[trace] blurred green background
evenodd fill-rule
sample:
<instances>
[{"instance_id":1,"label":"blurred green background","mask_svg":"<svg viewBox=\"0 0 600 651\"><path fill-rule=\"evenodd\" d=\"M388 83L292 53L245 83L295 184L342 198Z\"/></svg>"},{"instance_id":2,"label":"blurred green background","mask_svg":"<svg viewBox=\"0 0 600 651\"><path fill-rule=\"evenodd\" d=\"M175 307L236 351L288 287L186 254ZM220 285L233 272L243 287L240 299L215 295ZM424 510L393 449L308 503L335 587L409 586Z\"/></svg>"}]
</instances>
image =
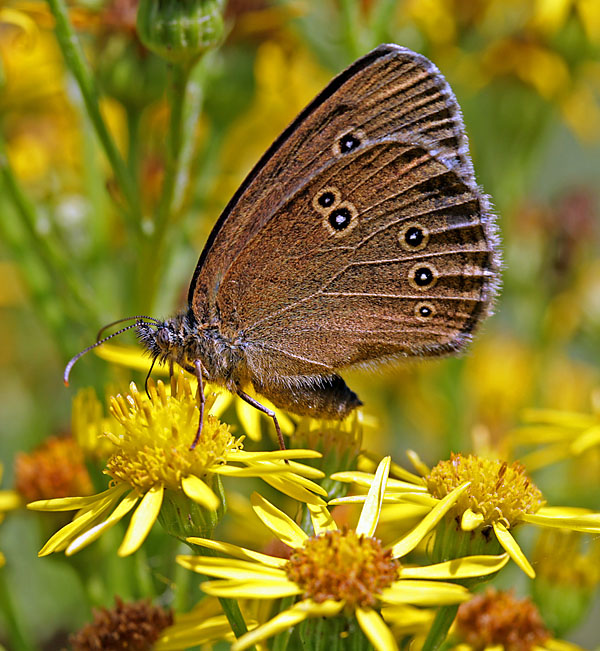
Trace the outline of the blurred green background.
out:
<instances>
[{"instance_id":1,"label":"blurred green background","mask_svg":"<svg viewBox=\"0 0 600 651\"><path fill-rule=\"evenodd\" d=\"M502 293L494 314L464 357L424 363L412 362L371 376L355 372L346 376L380 426L367 432L365 448L403 460L406 448L414 448L429 465L454 452L490 449L506 454L506 435L518 425L523 407L545 407L583 412L600 411L600 189L600 3L590 0L510 0L302 1L230 0L226 10L226 35L222 46L205 60L197 74L197 92L202 94L202 114L186 134L192 174L170 225L160 259L152 258L122 216L124 201L90 123L76 85L66 72L53 32L53 19L44 3L4 0L0 5L0 127L5 148L34 218L28 226L19 215L5 183L0 188L0 396L0 459L4 467L3 489L13 487L15 457L49 437L69 431L71 398L77 388L91 384L102 396L106 382L126 376L92 354L76 367L69 390L62 385L62 370L68 358L92 342L100 325L138 312L165 318L183 304L198 255L218 215L253 164L297 112L341 69L381 42L397 42L431 58L447 78L463 110L478 182L492 198L502 230L505 267ZM103 115L137 182L141 215L149 215L159 196L165 165L165 136L168 120L166 64L145 50L135 36L135 0L70 4L70 14L98 83ZM25 621L33 642L51 649L54 637L89 618L89 582L117 582L124 561L115 559L111 577L88 577L85 592L76 560L35 558L53 523L21 511L9 514L0 528L0 547L7 559L0 594L14 591L16 616ZM597 447L534 476L550 502L600 508L600 455ZM600 632L589 617L579 633L588 644L599 642Z\"/></svg>"}]
</instances>

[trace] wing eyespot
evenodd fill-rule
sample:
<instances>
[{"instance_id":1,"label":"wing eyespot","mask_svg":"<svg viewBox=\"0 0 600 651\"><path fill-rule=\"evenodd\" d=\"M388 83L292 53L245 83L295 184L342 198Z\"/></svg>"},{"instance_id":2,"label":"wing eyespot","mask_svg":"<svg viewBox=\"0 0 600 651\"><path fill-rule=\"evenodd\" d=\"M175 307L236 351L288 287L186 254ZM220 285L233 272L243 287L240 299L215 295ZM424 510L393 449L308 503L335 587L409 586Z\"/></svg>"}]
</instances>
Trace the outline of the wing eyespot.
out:
<instances>
[{"instance_id":1,"label":"wing eyespot","mask_svg":"<svg viewBox=\"0 0 600 651\"><path fill-rule=\"evenodd\" d=\"M355 227L358 221L358 212L354 205L348 202L342 202L336 207L325 214L324 222L327 229L332 235L337 236L345 235Z\"/></svg>"},{"instance_id":2,"label":"wing eyespot","mask_svg":"<svg viewBox=\"0 0 600 651\"><path fill-rule=\"evenodd\" d=\"M420 302L415 305L414 313L416 318L421 321L428 321L436 314L436 310L433 304L429 302Z\"/></svg>"},{"instance_id":3,"label":"wing eyespot","mask_svg":"<svg viewBox=\"0 0 600 651\"><path fill-rule=\"evenodd\" d=\"M336 156L347 154L357 149L366 139L364 132L360 130L351 130L337 135L333 149Z\"/></svg>"},{"instance_id":4,"label":"wing eyespot","mask_svg":"<svg viewBox=\"0 0 600 651\"><path fill-rule=\"evenodd\" d=\"M401 247L407 251L413 252L423 250L427 245L429 241L429 230L417 222L411 222L402 229L398 237Z\"/></svg>"},{"instance_id":5,"label":"wing eyespot","mask_svg":"<svg viewBox=\"0 0 600 651\"><path fill-rule=\"evenodd\" d=\"M317 192L312 201L313 207L316 211L322 214L328 214L333 209L335 209L341 200L341 192L335 187L331 186L327 186Z\"/></svg>"},{"instance_id":6,"label":"wing eyespot","mask_svg":"<svg viewBox=\"0 0 600 651\"><path fill-rule=\"evenodd\" d=\"M436 284L438 277L438 272L433 265L421 262L414 265L409 272L408 277L410 283L412 287L420 291L432 288Z\"/></svg>"}]
</instances>

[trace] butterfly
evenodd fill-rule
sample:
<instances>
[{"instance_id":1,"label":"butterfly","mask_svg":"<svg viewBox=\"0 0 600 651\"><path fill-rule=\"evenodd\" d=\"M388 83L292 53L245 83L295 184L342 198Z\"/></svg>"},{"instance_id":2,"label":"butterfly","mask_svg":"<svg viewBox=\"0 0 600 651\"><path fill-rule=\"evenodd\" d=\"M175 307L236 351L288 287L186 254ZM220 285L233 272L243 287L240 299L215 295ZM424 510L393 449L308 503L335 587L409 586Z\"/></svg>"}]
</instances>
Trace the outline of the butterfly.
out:
<instances>
[{"instance_id":1,"label":"butterfly","mask_svg":"<svg viewBox=\"0 0 600 651\"><path fill-rule=\"evenodd\" d=\"M123 330L136 327L138 338L154 360L175 363L194 374L199 381L200 423L193 448L201 435L204 404L203 380L220 384L272 418L282 447L283 440L275 412L246 392L249 386L277 407L303 415L341 420L362 403L338 373L345 368L367 367L408 357L434 357L461 351L490 310L499 286L500 253L497 229L488 198L476 183L460 108L452 91L437 67L425 57L395 44L383 44L356 61L332 80L271 145L240 186L217 221L202 252L190 284L187 308L166 321L143 317Z\"/></svg>"}]
</instances>

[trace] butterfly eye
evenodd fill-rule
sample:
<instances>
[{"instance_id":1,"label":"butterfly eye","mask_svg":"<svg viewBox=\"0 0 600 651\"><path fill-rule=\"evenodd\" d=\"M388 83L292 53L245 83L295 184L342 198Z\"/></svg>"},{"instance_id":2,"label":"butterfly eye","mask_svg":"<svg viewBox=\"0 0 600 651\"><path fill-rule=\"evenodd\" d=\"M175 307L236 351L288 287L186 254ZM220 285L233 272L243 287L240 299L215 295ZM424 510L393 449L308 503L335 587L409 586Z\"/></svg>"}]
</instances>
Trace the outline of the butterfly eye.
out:
<instances>
[{"instance_id":1,"label":"butterfly eye","mask_svg":"<svg viewBox=\"0 0 600 651\"><path fill-rule=\"evenodd\" d=\"M434 306L430 303L424 302L419 302L415 307L415 316L420 320L428 320L435 314L435 310Z\"/></svg>"},{"instance_id":2,"label":"butterfly eye","mask_svg":"<svg viewBox=\"0 0 600 651\"><path fill-rule=\"evenodd\" d=\"M156 336L158 344L163 348L169 348L171 343L171 338L170 333L168 329L163 327L159 329Z\"/></svg>"},{"instance_id":3,"label":"butterfly eye","mask_svg":"<svg viewBox=\"0 0 600 651\"><path fill-rule=\"evenodd\" d=\"M400 233L399 238L400 245L407 251L418 251L425 248L429 239L429 231L418 223L412 223L405 226Z\"/></svg>"},{"instance_id":4,"label":"butterfly eye","mask_svg":"<svg viewBox=\"0 0 600 651\"><path fill-rule=\"evenodd\" d=\"M414 288L420 290L433 287L437 281L437 272L433 266L420 263L413 267L409 273L409 281Z\"/></svg>"}]
</instances>

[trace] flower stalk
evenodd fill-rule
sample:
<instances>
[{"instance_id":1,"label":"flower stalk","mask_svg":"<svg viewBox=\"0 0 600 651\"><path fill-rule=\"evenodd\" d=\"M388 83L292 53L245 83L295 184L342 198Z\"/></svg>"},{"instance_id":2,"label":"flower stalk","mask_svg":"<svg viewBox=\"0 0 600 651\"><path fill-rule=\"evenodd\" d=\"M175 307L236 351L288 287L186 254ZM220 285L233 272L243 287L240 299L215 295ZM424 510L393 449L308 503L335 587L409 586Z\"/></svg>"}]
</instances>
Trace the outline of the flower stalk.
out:
<instances>
[{"instance_id":1,"label":"flower stalk","mask_svg":"<svg viewBox=\"0 0 600 651\"><path fill-rule=\"evenodd\" d=\"M63 54L67 67L76 80L85 104L88 116L92 123L101 144L110 163L126 203L126 209L122 211L125 223L133 233L141 234L141 209L138 196L135 190L135 185L129 171L101 114L98 100L99 96L98 89L70 21L64 0L46 0L56 22L55 28L57 40Z\"/></svg>"}]
</instances>

